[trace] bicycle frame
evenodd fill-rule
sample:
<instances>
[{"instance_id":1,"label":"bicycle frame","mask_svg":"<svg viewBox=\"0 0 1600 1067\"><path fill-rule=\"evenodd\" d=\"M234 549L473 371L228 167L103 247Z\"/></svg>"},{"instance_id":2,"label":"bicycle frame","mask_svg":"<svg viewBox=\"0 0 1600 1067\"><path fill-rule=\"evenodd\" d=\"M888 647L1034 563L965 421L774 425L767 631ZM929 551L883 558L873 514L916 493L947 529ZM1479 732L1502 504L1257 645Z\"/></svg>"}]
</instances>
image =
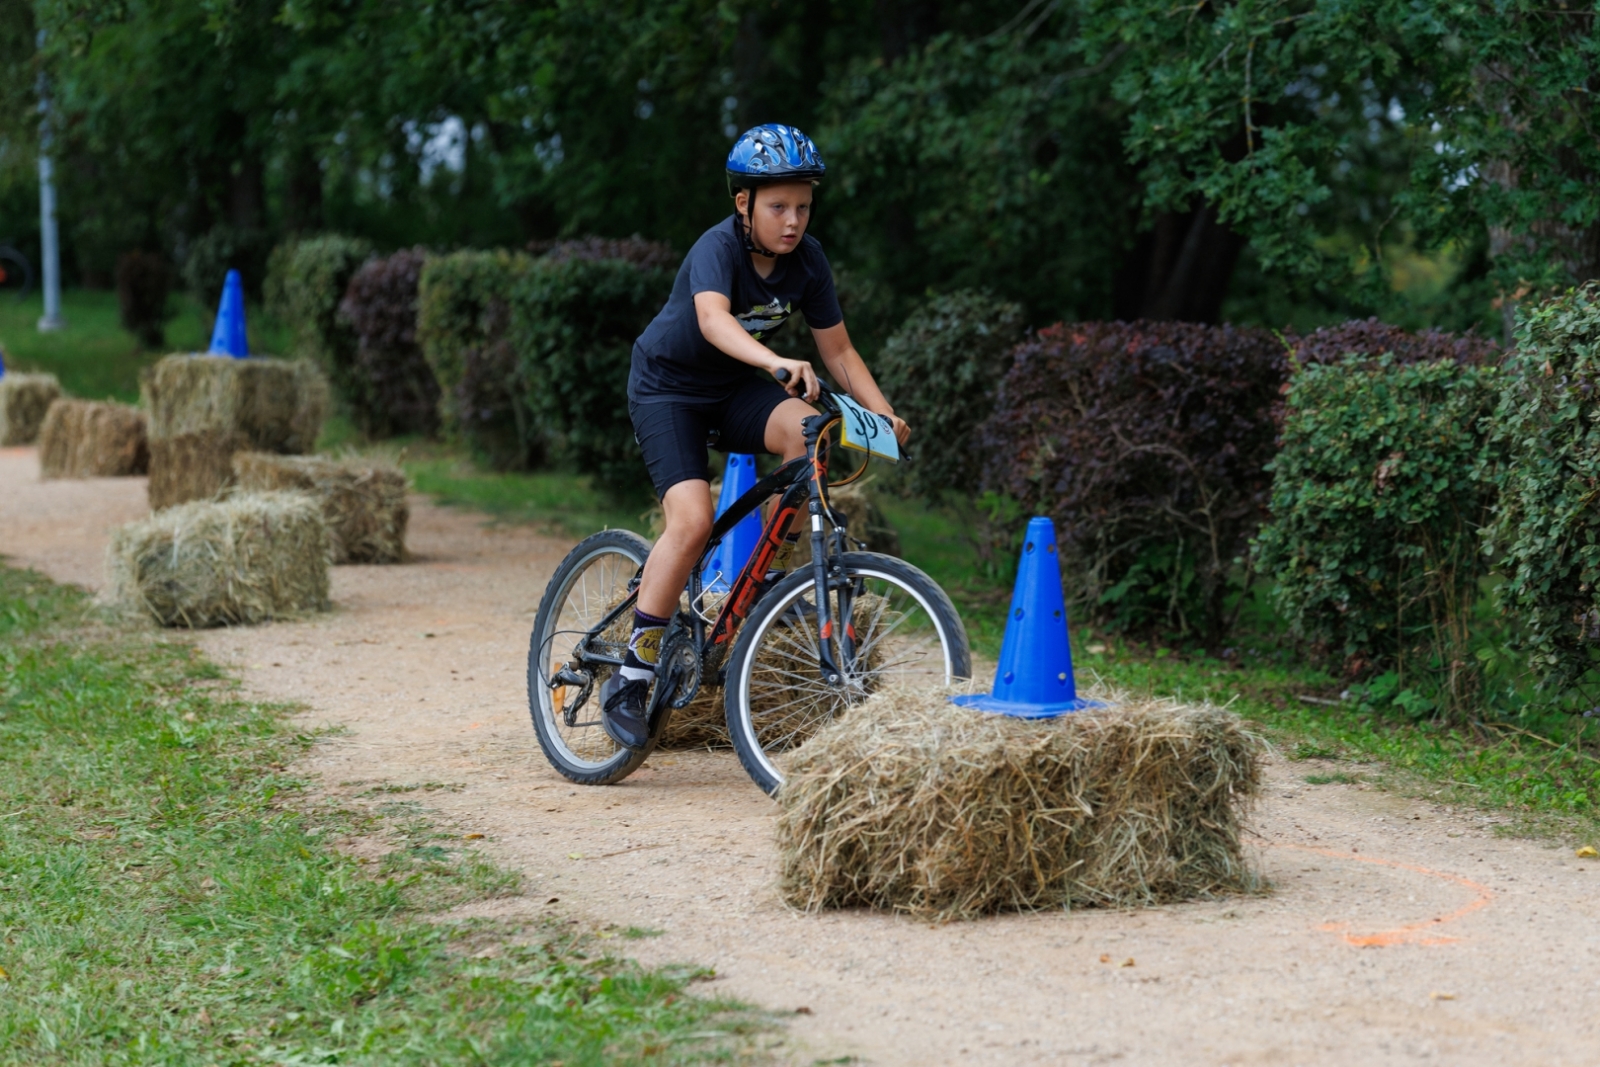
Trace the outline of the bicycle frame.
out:
<instances>
[{"instance_id":1,"label":"bicycle frame","mask_svg":"<svg viewBox=\"0 0 1600 1067\"><path fill-rule=\"evenodd\" d=\"M813 577L819 641L819 672L827 685L840 685L854 667L856 637L853 622L847 621L838 637L840 657L833 654L834 620L829 602L830 562L842 549L843 527L837 522L828 501L827 460L832 445L826 434L842 420L825 387L820 398L827 413L806 417L802 424L807 454L783 464L746 491L715 521L706 546L691 572L688 587L693 648L701 666L701 677L718 672L733 640L758 599L762 582L803 505L810 517ZM770 496L782 492L763 528L762 535L749 560L733 580L714 620L708 622L697 608L704 594L701 575L706 561L725 536L742 520L762 506ZM620 666L623 659L588 651L587 644L633 607L637 599L637 577L627 597L590 629L581 645L584 662ZM840 616L852 620L853 591L843 584L839 588ZM829 551L830 534L834 551Z\"/></svg>"}]
</instances>

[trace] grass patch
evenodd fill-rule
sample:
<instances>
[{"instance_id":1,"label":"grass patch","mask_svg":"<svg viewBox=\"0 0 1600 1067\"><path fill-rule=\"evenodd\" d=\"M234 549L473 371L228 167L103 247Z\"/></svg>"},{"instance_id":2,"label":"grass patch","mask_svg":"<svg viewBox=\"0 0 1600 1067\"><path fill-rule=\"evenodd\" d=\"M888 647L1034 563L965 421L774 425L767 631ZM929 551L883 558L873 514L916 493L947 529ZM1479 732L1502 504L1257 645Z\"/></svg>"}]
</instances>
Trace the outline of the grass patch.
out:
<instances>
[{"instance_id":1,"label":"grass patch","mask_svg":"<svg viewBox=\"0 0 1600 1067\"><path fill-rule=\"evenodd\" d=\"M1463 729L1405 720L1397 712L1372 709L1352 702L1306 704L1301 696L1337 690L1335 679L1299 664L1288 651L1267 645L1240 649L1238 664L1178 651L1100 638L1107 652L1097 655L1076 651L1080 683L1092 673L1117 689L1225 703L1260 726L1283 753L1293 759L1345 759L1382 764L1361 780L1477 807L1511 812L1531 826L1564 833L1576 822L1591 827L1600 822L1600 755L1595 746L1592 720L1572 719L1566 736L1553 736L1552 724L1543 724L1545 732L1506 726Z\"/></svg>"},{"instance_id":2,"label":"grass patch","mask_svg":"<svg viewBox=\"0 0 1600 1067\"><path fill-rule=\"evenodd\" d=\"M167 324L165 349L156 353L141 349L135 337L120 326L116 293L109 291L75 289L62 292L62 315L67 327L47 333L37 331L37 322L43 312L42 296L36 291L25 300L0 299L0 351L4 351L7 368L24 371L42 371L56 374L68 395L90 399L113 399L130 403L138 400L138 372L168 352L203 350L208 345L214 310L205 308L188 293L173 293L170 306L175 315ZM256 307L246 313L251 352L278 354L286 349L288 332Z\"/></svg>"},{"instance_id":3,"label":"grass patch","mask_svg":"<svg viewBox=\"0 0 1600 1067\"><path fill-rule=\"evenodd\" d=\"M620 528L646 533L649 527L644 517L651 501L621 503L594 483L592 478L564 471L498 472L485 470L458 451L429 441L406 442L399 460L417 490L434 498L438 503L481 511L500 521L529 524L548 532L579 539L603 528Z\"/></svg>"},{"instance_id":4,"label":"grass patch","mask_svg":"<svg viewBox=\"0 0 1600 1067\"><path fill-rule=\"evenodd\" d=\"M1313 774L1304 776L1302 780L1311 785L1340 784L1355 784L1361 780L1359 777L1340 772L1329 774Z\"/></svg>"},{"instance_id":5,"label":"grass patch","mask_svg":"<svg viewBox=\"0 0 1600 1067\"><path fill-rule=\"evenodd\" d=\"M316 802L287 768L314 740L293 732L281 709L250 703L189 647L98 623L81 594L25 572L0 567L0 1048L3 1064L223 1064L688 1063L745 1061L770 1023L742 1006L685 994L692 970L646 970L596 952L597 937L553 921L525 926L439 920L441 909L515 891L517 879L434 828L413 801ZM335 845L360 841L367 863Z\"/></svg>"}]
</instances>

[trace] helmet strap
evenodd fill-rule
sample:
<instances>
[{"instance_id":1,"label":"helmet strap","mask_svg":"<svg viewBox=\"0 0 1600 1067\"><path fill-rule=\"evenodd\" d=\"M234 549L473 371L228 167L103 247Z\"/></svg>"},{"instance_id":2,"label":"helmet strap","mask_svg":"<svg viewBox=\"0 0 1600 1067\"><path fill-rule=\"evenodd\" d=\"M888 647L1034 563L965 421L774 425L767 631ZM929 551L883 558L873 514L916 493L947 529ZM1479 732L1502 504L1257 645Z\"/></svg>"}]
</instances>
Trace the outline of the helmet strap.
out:
<instances>
[{"instance_id":1,"label":"helmet strap","mask_svg":"<svg viewBox=\"0 0 1600 1067\"><path fill-rule=\"evenodd\" d=\"M749 187L745 190L747 194L746 217L746 225L743 229L744 245L748 252L768 258L777 259L777 254L760 247L755 242L753 216L757 187Z\"/></svg>"}]
</instances>

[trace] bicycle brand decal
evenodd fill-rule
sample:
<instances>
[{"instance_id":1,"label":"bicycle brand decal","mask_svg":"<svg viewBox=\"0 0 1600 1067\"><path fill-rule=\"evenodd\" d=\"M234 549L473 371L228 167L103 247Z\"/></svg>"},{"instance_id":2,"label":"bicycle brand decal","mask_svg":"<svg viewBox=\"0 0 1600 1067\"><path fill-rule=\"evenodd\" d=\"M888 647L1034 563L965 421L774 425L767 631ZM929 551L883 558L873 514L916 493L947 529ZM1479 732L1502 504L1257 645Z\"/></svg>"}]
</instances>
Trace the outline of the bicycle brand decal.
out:
<instances>
[{"instance_id":1,"label":"bicycle brand decal","mask_svg":"<svg viewBox=\"0 0 1600 1067\"><path fill-rule=\"evenodd\" d=\"M901 456L889 417L868 411L844 393L834 393L833 397L840 409L842 430L841 445L896 463Z\"/></svg>"}]
</instances>

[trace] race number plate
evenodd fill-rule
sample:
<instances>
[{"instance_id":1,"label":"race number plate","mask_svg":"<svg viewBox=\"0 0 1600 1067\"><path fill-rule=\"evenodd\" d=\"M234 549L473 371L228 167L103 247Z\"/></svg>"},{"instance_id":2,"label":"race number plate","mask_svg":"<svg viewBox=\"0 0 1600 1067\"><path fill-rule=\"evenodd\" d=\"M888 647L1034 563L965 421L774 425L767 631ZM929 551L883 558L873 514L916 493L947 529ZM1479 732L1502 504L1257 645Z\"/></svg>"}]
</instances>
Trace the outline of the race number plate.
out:
<instances>
[{"instance_id":1,"label":"race number plate","mask_svg":"<svg viewBox=\"0 0 1600 1067\"><path fill-rule=\"evenodd\" d=\"M868 453L891 462L898 462L900 455L898 444L888 417L866 410L845 394L835 393L842 417L842 431L841 442L845 447Z\"/></svg>"}]
</instances>

